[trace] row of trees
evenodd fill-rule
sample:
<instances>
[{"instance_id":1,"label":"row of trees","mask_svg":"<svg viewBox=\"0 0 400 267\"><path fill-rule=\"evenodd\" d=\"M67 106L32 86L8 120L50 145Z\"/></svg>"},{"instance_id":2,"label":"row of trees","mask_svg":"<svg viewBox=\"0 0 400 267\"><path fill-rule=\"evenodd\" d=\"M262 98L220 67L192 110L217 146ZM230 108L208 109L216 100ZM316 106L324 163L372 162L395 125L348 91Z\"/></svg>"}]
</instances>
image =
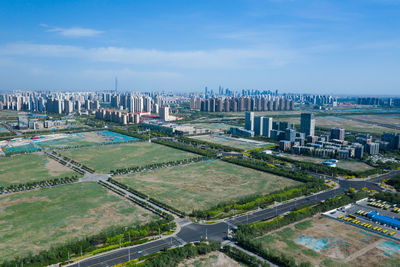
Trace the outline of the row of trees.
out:
<instances>
[{"instance_id":1,"label":"row of trees","mask_svg":"<svg viewBox=\"0 0 400 267\"><path fill-rule=\"evenodd\" d=\"M398 175L394 177L389 179L389 180L386 181L386 183L392 186L398 191L400 191L400 175Z\"/></svg>"},{"instance_id":2,"label":"row of trees","mask_svg":"<svg viewBox=\"0 0 400 267\"><path fill-rule=\"evenodd\" d=\"M185 212L183 212L169 205L150 197L146 194L128 186L115 180L111 178L109 178L108 181L132 193L133 194L137 195L142 198L146 199L150 202L154 204L163 208L164 209L176 214L180 216L184 216L186 215ZM147 203L143 202L139 204L147 205Z\"/></svg>"},{"instance_id":3,"label":"row of trees","mask_svg":"<svg viewBox=\"0 0 400 267\"><path fill-rule=\"evenodd\" d=\"M167 140L163 140L157 139L159 140L153 140L154 143L156 143L167 146L171 147L185 151L195 153L204 156L213 158L217 156L217 154L216 152L205 149L199 148L189 145L172 141Z\"/></svg>"},{"instance_id":4,"label":"row of trees","mask_svg":"<svg viewBox=\"0 0 400 267\"><path fill-rule=\"evenodd\" d=\"M254 256L252 256L234 247L230 246L226 246L223 248L223 252L230 257L240 263L242 263L246 266L253 267L267 267L271 265L265 262L260 260Z\"/></svg>"},{"instance_id":5,"label":"row of trees","mask_svg":"<svg viewBox=\"0 0 400 267\"><path fill-rule=\"evenodd\" d=\"M127 199L144 208L160 216L169 220L173 220L175 218L170 214L165 212L158 208L153 207L155 206L150 205L148 201L143 201L137 198L128 195ZM116 187L109 185L109 184L102 181L98 181L99 184L116 193L123 197L126 197L126 194L119 188L121 187ZM132 190L126 189L124 189L130 191Z\"/></svg>"},{"instance_id":6,"label":"row of trees","mask_svg":"<svg viewBox=\"0 0 400 267\"><path fill-rule=\"evenodd\" d=\"M5 186L0 186L0 194L4 193L15 192L30 190L40 188L53 186L62 184L66 184L76 182L78 181L78 177L75 175L76 176L58 178L50 179L39 181L30 182L18 184L16 184L4 187Z\"/></svg>"},{"instance_id":7,"label":"row of trees","mask_svg":"<svg viewBox=\"0 0 400 267\"><path fill-rule=\"evenodd\" d=\"M69 162L91 173L93 173L96 171L91 168L81 163L77 162L76 161L72 159L62 155L54 151L53 150L52 154L49 154L53 159L64 165L66 165L68 161ZM55 156L57 156L63 159L62 160L58 160L60 159Z\"/></svg>"},{"instance_id":8,"label":"row of trees","mask_svg":"<svg viewBox=\"0 0 400 267\"><path fill-rule=\"evenodd\" d=\"M140 172L147 170L150 170L162 168L174 166L185 164L198 162L209 159L208 157L196 157L194 158L193 158L178 160L161 163L156 163L148 164L144 166L135 166L123 168L112 170L109 172L113 175L119 175L131 173Z\"/></svg>"},{"instance_id":9,"label":"row of trees","mask_svg":"<svg viewBox=\"0 0 400 267\"><path fill-rule=\"evenodd\" d=\"M240 225L234 235L239 244L245 248L280 266L312 266L308 262L297 264L294 258L275 250L268 250L263 248L261 241L256 238L269 232L282 227L312 216L318 213L324 212L354 202L367 196L367 193L363 192L351 192L329 199L322 203L318 203L317 205L311 205L302 207L284 216L278 217L272 220L245 225Z\"/></svg>"},{"instance_id":10,"label":"row of trees","mask_svg":"<svg viewBox=\"0 0 400 267\"><path fill-rule=\"evenodd\" d=\"M23 258L17 258L14 260L1 262L1 266L8 267L23 266L45 266L61 262L66 262L72 257L79 256L82 254L94 254L103 252L102 248L108 248L112 246L117 247L121 244L121 246L128 246L137 244L143 238L158 235L159 231L160 233L168 232L176 227L174 221L164 219L152 222L151 222L141 226L136 225L111 227L97 234L80 239L74 240L62 245L52 247L48 250L42 251L36 255L30 255Z\"/></svg>"},{"instance_id":11,"label":"row of trees","mask_svg":"<svg viewBox=\"0 0 400 267\"><path fill-rule=\"evenodd\" d=\"M297 186L287 187L283 189L275 191L269 194L265 195L253 195L247 196L239 200L222 203L215 206L209 209L205 210L194 210L191 215L192 216L197 218L208 219L220 219L228 216L233 213L237 214L256 209L257 207L262 208L266 208L272 204L276 201L284 201L305 195L315 193L328 188L328 186L321 182L311 182Z\"/></svg>"},{"instance_id":12,"label":"row of trees","mask_svg":"<svg viewBox=\"0 0 400 267\"><path fill-rule=\"evenodd\" d=\"M269 162L280 161L289 163L294 165L298 168L304 170L331 175L337 176L339 175L343 176L356 177L367 177L374 174L381 173L385 170L382 165L377 168L371 169L364 171L355 171L347 169L338 168L338 167L334 168L320 164L318 164L311 162L301 161L289 158L285 158L272 155L269 155L258 152L253 151L250 155L254 158L263 160Z\"/></svg>"},{"instance_id":13,"label":"row of trees","mask_svg":"<svg viewBox=\"0 0 400 267\"><path fill-rule=\"evenodd\" d=\"M138 264L133 262L124 266L157 267L161 267L159 266L168 267L173 267L177 266L182 262L187 259L194 258L198 256L205 255L213 251L219 250L221 246L220 242L211 241L205 242L204 241L197 244L193 244L189 243L183 247L179 247L163 251L163 252L144 257L139 259L140 260L147 259L143 262Z\"/></svg>"},{"instance_id":14,"label":"row of trees","mask_svg":"<svg viewBox=\"0 0 400 267\"><path fill-rule=\"evenodd\" d=\"M375 193L374 198L382 200L382 201L386 201L395 204L400 205L400 194L398 193L384 192L380 192L376 194Z\"/></svg>"},{"instance_id":15,"label":"row of trees","mask_svg":"<svg viewBox=\"0 0 400 267\"><path fill-rule=\"evenodd\" d=\"M265 163L264 161L246 158L226 157L221 160L231 163L250 168L270 173L277 175L286 177L297 181L304 182L317 182L322 180L317 178L316 178L307 173L303 171L288 168L284 168L270 164Z\"/></svg>"},{"instance_id":16,"label":"row of trees","mask_svg":"<svg viewBox=\"0 0 400 267\"><path fill-rule=\"evenodd\" d=\"M215 150L228 152L231 151L240 152L244 152L244 150L235 147L219 144L214 143L201 140L194 139L187 137L182 136L177 139L181 142L192 145L193 146L197 146L204 145L210 148Z\"/></svg>"}]
</instances>

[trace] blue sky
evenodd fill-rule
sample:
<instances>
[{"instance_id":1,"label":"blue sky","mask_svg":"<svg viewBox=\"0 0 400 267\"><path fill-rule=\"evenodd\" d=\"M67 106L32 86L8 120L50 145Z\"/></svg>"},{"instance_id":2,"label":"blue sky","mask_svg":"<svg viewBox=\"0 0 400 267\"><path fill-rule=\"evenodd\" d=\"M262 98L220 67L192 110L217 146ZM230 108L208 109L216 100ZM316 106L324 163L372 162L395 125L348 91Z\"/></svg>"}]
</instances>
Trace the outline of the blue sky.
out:
<instances>
[{"instance_id":1,"label":"blue sky","mask_svg":"<svg viewBox=\"0 0 400 267\"><path fill-rule=\"evenodd\" d=\"M217 1L153 1L149 0L113 1L100 0L92 1L52 1L48 0L26 1L18 0L10 1L2 0L0 6L0 90L15 89L54 89L58 90L113 89L114 77L118 76L120 88L132 90L173 90L186 91L201 90L205 86L216 88L220 85L233 89L251 88L266 89L278 89L283 92L295 92L349 94L400 94L400 0L318 1L277 0Z\"/></svg>"}]
</instances>

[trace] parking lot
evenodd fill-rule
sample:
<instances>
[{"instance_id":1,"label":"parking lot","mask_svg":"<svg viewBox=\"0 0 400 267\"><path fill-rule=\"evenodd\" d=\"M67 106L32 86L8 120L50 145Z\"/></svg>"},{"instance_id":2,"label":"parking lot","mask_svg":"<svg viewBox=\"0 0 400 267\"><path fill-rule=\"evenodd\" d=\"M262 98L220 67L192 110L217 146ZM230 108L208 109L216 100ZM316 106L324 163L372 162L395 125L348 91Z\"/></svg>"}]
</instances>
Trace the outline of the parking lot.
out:
<instances>
[{"instance_id":1,"label":"parking lot","mask_svg":"<svg viewBox=\"0 0 400 267\"><path fill-rule=\"evenodd\" d=\"M327 212L322 215L324 215L354 226L398 240L400 240L400 207L395 204L373 199L374 198L366 198L353 203Z\"/></svg>"}]
</instances>

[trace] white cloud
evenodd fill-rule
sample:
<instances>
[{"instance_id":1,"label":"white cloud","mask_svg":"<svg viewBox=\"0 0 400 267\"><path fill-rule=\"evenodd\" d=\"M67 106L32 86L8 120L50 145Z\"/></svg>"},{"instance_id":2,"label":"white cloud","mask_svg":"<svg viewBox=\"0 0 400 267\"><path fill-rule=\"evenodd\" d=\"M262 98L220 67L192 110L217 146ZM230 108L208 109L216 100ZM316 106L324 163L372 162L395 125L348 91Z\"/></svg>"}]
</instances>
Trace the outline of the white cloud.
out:
<instances>
[{"instance_id":1,"label":"white cloud","mask_svg":"<svg viewBox=\"0 0 400 267\"><path fill-rule=\"evenodd\" d=\"M103 31L96 30L87 28L76 27L66 28L55 27L51 27L46 24L40 24L40 26L47 28L47 32L54 32L58 33L63 36L68 37L92 37L103 33Z\"/></svg>"},{"instance_id":2,"label":"white cloud","mask_svg":"<svg viewBox=\"0 0 400 267\"><path fill-rule=\"evenodd\" d=\"M22 43L17 43L0 46L0 56L16 56L31 57L80 59L95 62L111 63L162 68L169 68L173 67L180 68L203 69L229 69L251 68L259 66L265 67L278 68L288 64L298 56L296 52L292 50L273 47L257 48L235 49L200 50L180 51L170 51L151 49L144 49L113 47L85 48L77 46L57 45Z\"/></svg>"}]
</instances>

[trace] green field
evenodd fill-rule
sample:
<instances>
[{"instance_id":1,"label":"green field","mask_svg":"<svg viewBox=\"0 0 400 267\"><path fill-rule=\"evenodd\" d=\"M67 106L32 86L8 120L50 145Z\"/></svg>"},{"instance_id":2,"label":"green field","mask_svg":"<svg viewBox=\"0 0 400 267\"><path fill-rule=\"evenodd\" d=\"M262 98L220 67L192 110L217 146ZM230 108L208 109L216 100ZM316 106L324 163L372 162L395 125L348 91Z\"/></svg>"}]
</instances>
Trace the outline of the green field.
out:
<instances>
[{"instance_id":1,"label":"green field","mask_svg":"<svg viewBox=\"0 0 400 267\"><path fill-rule=\"evenodd\" d=\"M300 184L300 183L286 178L224 162L216 160L168 168L117 177L115 179L129 186L134 188L178 209L186 212L190 212L194 209L206 209L214 206L219 203L237 199L246 196L257 193L263 194L278 190L288 186Z\"/></svg>"},{"instance_id":2,"label":"green field","mask_svg":"<svg viewBox=\"0 0 400 267\"><path fill-rule=\"evenodd\" d=\"M52 188L43 189L0 196L0 259L4 260L12 258L17 255L24 256L30 252L34 253L46 249L55 244L62 244L69 240L91 235L111 226L136 224L150 221L155 217L143 209L134 205L126 200L107 190L96 183L90 182L79 183L59 186Z\"/></svg>"},{"instance_id":3,"label":"green field","mask_svg":"<svg viewBox=\"0 0 400 267\"><path fill-rule=\"evenodd\" d=\"M191 153L152 143L140 142L141 143L118 145L111 145L92 148L68 150L60 152L63 155L69 157L92 168L98 172L109 172L114 169L135 166L143 166L148 164L166 162L196 157L196 155Z\"/></svg>"},{"instance_id":4,"label":"green field","mask_svg":"<svg viewBox=\"0 0 400 267\"><path fill-rule=\"evenodd\" d=\"M373 167L365 163L360 161L350 160L339 160L336 164L338 168L346 169L354 171L364 171L368 170L373 169ZM326 160L326 159L317 158L313 157L305 156L290 154L281 154L285 157L287 157L296 160L315 163L319 164Z\"/></svg>"},{"instance_id":5,"label":"green field","mask_svg":"<svg viewBox=\"0 0 400 267\"><path fill-rule=\"evenodd\" d=\"M45 180L53 178L77 175L79 174L40 153L31 153L33 154L17 155L10 157L0 157L0 186L8 186L14 184L19 184L29 182Z\"/></svg>"}]
</instances>

